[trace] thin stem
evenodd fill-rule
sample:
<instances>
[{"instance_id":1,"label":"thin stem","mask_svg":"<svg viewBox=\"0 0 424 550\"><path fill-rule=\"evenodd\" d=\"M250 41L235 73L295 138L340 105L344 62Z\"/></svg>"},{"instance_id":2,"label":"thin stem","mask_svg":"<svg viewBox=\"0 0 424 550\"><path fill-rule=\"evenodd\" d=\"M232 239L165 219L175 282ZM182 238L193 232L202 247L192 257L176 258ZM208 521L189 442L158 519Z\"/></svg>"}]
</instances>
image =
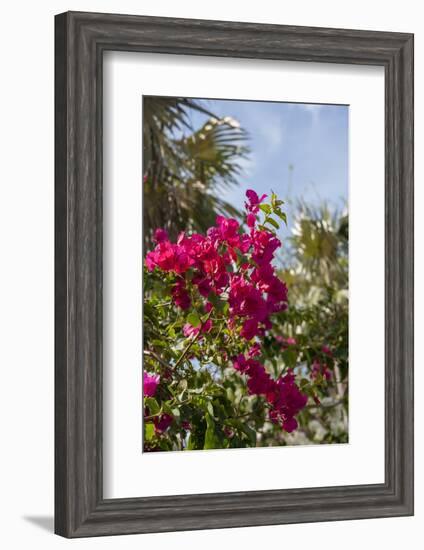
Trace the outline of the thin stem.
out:
<instances>
[{"instance_id":1,"label":"thin stem","mask_svg":"<svg viewBox=\"0 0 424 550\"><path fill-rule=\"evenodd\" d=\"M319 405L313 404L307 406L308 409L312 409L316 408L317 409L320 407L327 409L332 408L344 403L344 399L343 398L329 404L320 403Z\"/></svg>"},{"instance_id":2,"label":"thin stem","mask_svg":"<svg viewBox=\"0 0 424 550\"><path fill-rule=\"evenodd\" d=\"M167 363L158 355L153 351L149 350L144 350L143 352L144 354L153 358L166 368L171 369L173 368Z\"/></svg>"},{"instance_id":3,"label":"thin stem","mask_svg":"<svg viewBox=\"0 0 424 550\"><path fill-rule=\"evenodd\" d=\"M200 335L205 324L209 319L211 315L212 309L208 312L208 313L204 322L201 323L199 330L194 336L175 363L174 368L175 369L180 365L185 358L188 353L195 342L196 342Z\"/></svg>"}]
</instances>

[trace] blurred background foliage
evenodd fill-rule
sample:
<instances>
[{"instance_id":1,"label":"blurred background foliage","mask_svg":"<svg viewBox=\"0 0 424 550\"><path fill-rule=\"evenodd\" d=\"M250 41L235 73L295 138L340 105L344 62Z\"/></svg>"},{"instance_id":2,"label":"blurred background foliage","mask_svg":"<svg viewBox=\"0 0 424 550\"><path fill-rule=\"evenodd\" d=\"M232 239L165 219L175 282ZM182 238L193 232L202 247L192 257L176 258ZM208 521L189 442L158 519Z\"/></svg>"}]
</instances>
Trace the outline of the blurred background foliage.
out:
<instances>
[{"instance_id":1,"label":"blurred background foliage","mask_svg":"<svg viewBox=\"0 0 424 550\"><path fill-rule=\"evenodd\" d=\"M300 431L282 436L292 444L314 442L347 442L348 438L348 310L349 302L348 285L349 281L348 262L348 214L332 210L325 204L318 207L311 207L300 201L291 207L294 224L280 273L289 290L289 309L277 317L281 334L296 339L296 344L287 347L292 354L290 363L301 376L310 372L311 365L317 360L322 365L326 365L331 373L329 381L319 376L315 381L316 396L320 399L320 406L310 406L299 414ZM308 376L303 379L306 385Z\"/></svg>"},{"instance_id":2,"label":"blurred background foliage","mask_svg":"<svg viewBox=\"0 0 424 550\"><path fill-rule=\"evenodd\" d=\"M151 246L153 233L157 227L166 228L171 239L175 239L181 230L202 232L215 223L216 214L220 213L227 216L237 217L241 214L235 207L221 198L220 193L224 187L237 185L238 179L242 172L241 163L249 151L246 144L248 137L246 131L241 128L237 121L229 117L219 118L209 111L199 102L191 99L143 96L143 164L144 184L143 188L144 210L144 243L146 248ZM208 119L202 127L194 129L191 122L190 113L193 109L207 115Z\"/></svg>"},{"instance_id":3,"label":"blurred background foliage","mask_svg":"<svg viewBox=\"0 0 424 550\"><path fill-rule=\"evenodd\" d=\"M301 200L287 202L285 209L290 220L290 233L284 243L284 253L278 258L280 275L289 288L289 309L273 317L273 330L263 341L261 358L269 372L276 377L289 368L294 369L302 389L310 398L308 405L298 416L299 428L290 434L268 421L263 401L254 396L246 396L246 389L240 386L240 376L229 363L224 350L218 348L194 366L189 364L161 395L162 403L169 403L169 414L190 421L195 428L188 432L176 422L164 436L157 438L153 433L145 434L145 450L163 450L307 444L344 443L348 441L348 259L349 225L347 210L342 212L328 204L310 205ZM144 97L143 152L144 248L146 252L152 248L152 234L159 226L167 229L173 241L181 230L203 232L214 223L217 213L241 219L241 213L224 199L222 190L226 187L239 185L243 174L243 160L249 155L248 134L233 118L216 116L195 99ZM160 308L168 299L170 280L151 277L145 289L144 330L144 366L166 375L166 366L173 363L185 344L177 338L185 321L180 311ZM193 128L190 116L192 109L207 114L207 121L201 128ZM178 396L185 396L179 410L172 407ZM201 356L200 342L192 349L194 356ZM188 395L187 376L194 391ZM217 394L216 380L221 383L222 391ZM318 364L322 370L313 369Z\"/></svg>"}]
</instances>

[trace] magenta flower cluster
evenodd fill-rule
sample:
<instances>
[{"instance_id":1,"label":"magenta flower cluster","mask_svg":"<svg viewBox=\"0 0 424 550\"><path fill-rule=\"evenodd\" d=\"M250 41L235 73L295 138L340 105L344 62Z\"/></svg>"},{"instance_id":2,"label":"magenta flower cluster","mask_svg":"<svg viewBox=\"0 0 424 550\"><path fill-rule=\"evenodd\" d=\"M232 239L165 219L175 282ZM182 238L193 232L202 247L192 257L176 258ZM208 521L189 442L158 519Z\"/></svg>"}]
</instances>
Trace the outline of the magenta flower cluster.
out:
<instances>
[{"instance_id":1,"label":"magenta flower cluster","mask_svg":"<svg viewBox=\"0 0 424 550\"><path fill-rule=\"evenodd\" d=\"M264 396L269 405L269 419L274 423L279 423L285 431L290 432L294 431L298 426L295 416L304 408L307 402L307 396L301 392L295 382L295 377L291 369L284 375L275 380L268 374L264 366L258 361L253 358L260 351L254 348L248 352L247 358L241 353L233 362L235 369L247 376L247 382L249 393L251 394Z\"/></svg>"},{"instance_id":2,"label":"magenta flower cluster","mask_svg":"<svg viewBox=\"0 0 424 550\"><path fill-rule=\"evenodd\" d=\"M248 200L246 204L249 233L243 233L237 220L217 215L216 225L208 230L206 236L197 233L187 236L184 232L180 234L176 243L171 243L165 230L159 229L155 232L156 248L146 255L146 265L149 270L157 268L165 272L172 272L178 277L172 289L173 302L184 311L191 306L191 300L187 285L187 277L183 277L190 269L192 283L203 297L207 298L211 292L218 296L228 290L228 295L230 323L234 323L238 319L242 320L241 336L247 340L264 334L265 330L271 329L270 314L284 310L287 306L287 286L276 276L274 268L271 264L275 252L282 244L272 231L256 228L257 213L265 195L259 198L254 191L250 190L246 193ZM243 263L238 261L240 257L244 258ZM238 263L237 270L233 267Z\"/></svg>"},{"instance_id":3,"label":"magenta flower cluster","mask_svg":"<svg viewBox=\"0 0 424 550\"><path fill-rule=\"evenodd\" d=\"M149 272L156 268L163 272L175 274L175 280L171 291L173 303L184 311L191 307L194 296L191 291L196 288L203 301L204 314L212 312L216 297L228 302L226 313L228 327L237 333L244 342L263 337L272 326L270 318L272 314L283 311L287 308L287 286L278 277L272 264L276 250L281 246L281 242L273 232L258 224L258 214L266 195L258 196L255 191L249 189L246 193L246 223L248 230L244 231L237 220L219 215L216 219L216 225L208 229L206 235L195 233L188 235L183 231L179 236L176 243L172 243L164 229L158 229L155 233L156 247L146 255L146 265ZM263 395L269 404L269 417L271 421L279 423L285 431L290 432L297 428L295 416L306 404L307 397L301 393L295 382L294 374L290 372L274 381L263 366L254 356L260 354L259 344L255 343L246 357L242 354L233 360L234 367L241 373L246 375L249 394ZM201 324L195 327L187 322L182 331L186 337L202 337L213 329L209 315Z\"/></svg>"},{"instance_id":4,"label":"magenta flower cluster","mask_svg":"<svg viewBox=\"0 0 424 550\"><path fill-rule=\"evenodd\" d=\"M158 375L152 375L144 371L143 376L143 380L144 396L149 397L153 397L155 394L157 387L159 384L160 380L160 376Z\"/></svg>"}]
</instances>

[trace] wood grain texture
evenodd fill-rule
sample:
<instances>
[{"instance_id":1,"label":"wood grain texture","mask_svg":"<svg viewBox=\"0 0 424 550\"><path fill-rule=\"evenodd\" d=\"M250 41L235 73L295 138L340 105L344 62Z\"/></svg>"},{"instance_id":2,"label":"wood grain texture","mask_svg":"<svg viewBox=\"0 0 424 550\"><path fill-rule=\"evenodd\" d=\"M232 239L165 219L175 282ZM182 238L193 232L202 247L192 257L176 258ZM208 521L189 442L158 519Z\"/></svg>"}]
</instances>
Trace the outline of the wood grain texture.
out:
<instances>
[{"instance_id":1,"label":"wood grain texture","mask_svg":"<svg viewBox=\"0 0 424 550\"><path fill-rule=\"evenodd\" d=\"M55 393L55 532L66 537L76 537L306 522L413 515L413 34L349 30L70 12L56 16L55 63L55 233ZM103 500L102 487L102 55L105 50L113 50L375 65L385 66L385 151L386 159L385 194L385 363L386 375L385 482L381 484L337 487Z\"/></svg>"}]
</instances>

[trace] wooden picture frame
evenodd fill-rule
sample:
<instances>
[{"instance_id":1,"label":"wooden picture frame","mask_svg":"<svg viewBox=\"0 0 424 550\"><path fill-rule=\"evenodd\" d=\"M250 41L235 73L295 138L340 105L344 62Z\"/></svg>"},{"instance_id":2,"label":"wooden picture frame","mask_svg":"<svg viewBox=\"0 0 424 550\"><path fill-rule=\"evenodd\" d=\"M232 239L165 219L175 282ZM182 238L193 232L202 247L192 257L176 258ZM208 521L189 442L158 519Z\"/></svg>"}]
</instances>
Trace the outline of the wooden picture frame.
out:
<instances>
[{"instance_id":1,"label":"wooden picture frame","mask_svg":"<svg viewBox=\"0 0 424 550\"><path fill-rule=\"evenodd\" d=\"M413 515L413 34L349 30L70 12L56 16L55 59L55 286L55 533L67 537L77 537L293 523ZM381 484L119 499L104 499L102 487L102 69L102 57L105 50L148 52L383 66L385 71L385 429L385 482Z\"/></svg>"}]
</instances>

